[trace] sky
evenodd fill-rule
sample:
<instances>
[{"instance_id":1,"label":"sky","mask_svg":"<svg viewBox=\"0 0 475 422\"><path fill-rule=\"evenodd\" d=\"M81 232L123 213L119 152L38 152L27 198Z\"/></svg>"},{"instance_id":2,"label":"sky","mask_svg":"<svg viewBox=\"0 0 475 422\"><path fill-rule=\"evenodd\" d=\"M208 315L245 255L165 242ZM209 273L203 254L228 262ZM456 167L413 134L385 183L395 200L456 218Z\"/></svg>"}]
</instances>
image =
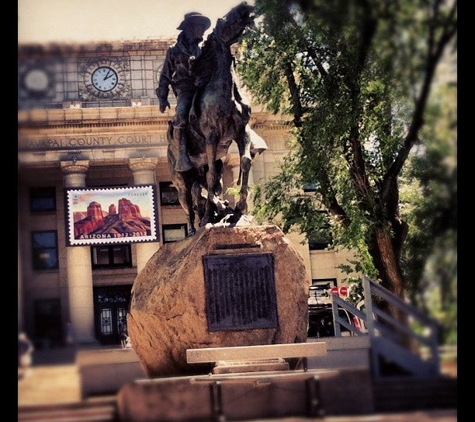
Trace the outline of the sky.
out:
<instances>
[{"instance_id":1,"label":"sky","mask_svg":"<svg viewBox=\"0 0 475 422\"><path fill-rule=\"evenodd\" d=\"M200 2L195 0L18 0L18 40L19 44L28 43L36 43L63 42L67 43L124 40L140 40L166 38L175 38L180 31L176 29L183 19L185 13L192 12L199 12L211 19L211 27L205 34L205 38L215 25L217 19L224 16L231 8L239 4L241 0L204 0ZM254 4L253 0L248 0L249 4Z\"/></svg>"}]
</instances>

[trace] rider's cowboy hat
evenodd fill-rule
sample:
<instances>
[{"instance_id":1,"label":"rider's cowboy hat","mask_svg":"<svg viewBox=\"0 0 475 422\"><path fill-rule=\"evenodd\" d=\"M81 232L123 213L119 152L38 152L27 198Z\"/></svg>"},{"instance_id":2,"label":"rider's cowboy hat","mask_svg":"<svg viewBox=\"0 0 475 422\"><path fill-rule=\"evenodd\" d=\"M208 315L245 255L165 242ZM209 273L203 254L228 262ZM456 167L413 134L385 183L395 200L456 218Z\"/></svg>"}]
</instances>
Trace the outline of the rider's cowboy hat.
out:
<instances>
[{"instance_id":1,"label":"rider's cowboy hat","mask_svg":"<svg viewBox=\"0 0 475 422\"><path fill-rule=\"evenodd\" d=\"M206 26L205 30L206 30L211 26L211 22L210 19L200 13L196 12L191 12L184 15L184 19L177 28L178 30L182 30L188 25L194 23L200 23Z\"/></svg>"}]
</instances>

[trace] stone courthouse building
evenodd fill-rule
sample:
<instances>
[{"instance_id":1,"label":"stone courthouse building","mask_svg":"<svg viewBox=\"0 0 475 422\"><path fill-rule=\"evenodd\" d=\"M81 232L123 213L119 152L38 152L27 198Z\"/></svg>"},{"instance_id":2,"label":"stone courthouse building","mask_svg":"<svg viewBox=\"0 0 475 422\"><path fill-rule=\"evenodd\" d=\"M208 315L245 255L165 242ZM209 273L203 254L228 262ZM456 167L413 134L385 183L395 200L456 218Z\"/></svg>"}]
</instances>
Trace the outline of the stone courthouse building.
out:
<instances>
[{"instance_id":1,"label":"stone courthouse building","mask_svg":"<svg viewBox=\"0 0 475 422\"><path fill-rule=\"evenodd\" d=\"M71 336L80 344L120 344L119 333L125 329L131 288L135 278L148 260L164 243L180 240L187 235L187 218L177 200L167 163L167 126L174 113L174 95L170 93L171 110L161 115L155 92L167 49L174 39L77 44L18 45L18 329L27 332L39 347L62 345ZM286 153L290 127L285 120L253 106L251 126L267 143L268 149L254 159L250 184L261 184L278 171L279 162ZM299 248L306 265L309 283L317 285L345 285L345 275L336 267L348 259L348 255L325 250L325 241L303 246L301 236L292 233L288 237ZM80 230L126 214L131 215L136 229L127 231L116 218L114 230L107 235L81 236ZM233 145L224 162L224 186L232 186L238 175L240 158ZM80 212L75 207L84 200L86 205ZM138 200L144 198L145 205L138 206ZM144 216L148 230L143 230ZM232 204L234 197L227 197Z\"/></svg>"}]
</instances>

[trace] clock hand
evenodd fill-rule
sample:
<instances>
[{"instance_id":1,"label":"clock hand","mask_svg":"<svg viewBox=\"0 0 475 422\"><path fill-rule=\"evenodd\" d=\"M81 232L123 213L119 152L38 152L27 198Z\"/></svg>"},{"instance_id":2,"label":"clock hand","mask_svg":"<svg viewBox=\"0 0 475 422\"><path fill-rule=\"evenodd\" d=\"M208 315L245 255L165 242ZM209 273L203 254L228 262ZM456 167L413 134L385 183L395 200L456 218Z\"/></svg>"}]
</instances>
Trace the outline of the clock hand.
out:
<instances>
[{"instance_id":1,"label":"clock hand","mask_svg":"<svg viewBox=\"0 0 475 422\"><path fill-rule=\"evenodd\" d=\"M114 74L110 69L106 75L103 80L105 81L106 80L114 75Z\"/></svg>"}]
</instances>

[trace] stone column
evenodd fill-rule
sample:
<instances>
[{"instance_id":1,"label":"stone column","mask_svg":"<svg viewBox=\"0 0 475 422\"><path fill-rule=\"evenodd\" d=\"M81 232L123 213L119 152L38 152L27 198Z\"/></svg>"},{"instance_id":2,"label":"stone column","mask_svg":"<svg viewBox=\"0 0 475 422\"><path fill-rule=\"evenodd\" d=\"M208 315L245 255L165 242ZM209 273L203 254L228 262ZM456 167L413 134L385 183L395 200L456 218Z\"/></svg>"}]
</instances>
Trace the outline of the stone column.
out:
<instances>
[{"instance_id":1,"label":"stone column","mask_svg":"<svg viewBox=\"0 0 475 422\"><path fill-rule=\"evenodd\" d=\"M133 171L134 185L141 185L156 184L156 175L155 177L156 166L158 162L158 158L154 157L146 158L129 158L129 168ZM136 244L137 258L137 274L141 271L150 258L158 249L160 245L159 242L145 242Z\"/></svg>"},{"instance_id":2,"label":"stone column","mask_svg":"<svg viewBox=\"0 0 475 422\"><path fill-rule=\"evenodd\" d=\"M92 343L97 342L94 335L93 283L92 270L91 255L89 246L75 246L66 248L67 258L67 269L70 321L75 329L76 340L79 344ZM89 167L89 161L65 161L60 163L63 173L63 183L66 188L80 188L85 187L85 183L86 173Z\"/></svg>"}]
</instances>

